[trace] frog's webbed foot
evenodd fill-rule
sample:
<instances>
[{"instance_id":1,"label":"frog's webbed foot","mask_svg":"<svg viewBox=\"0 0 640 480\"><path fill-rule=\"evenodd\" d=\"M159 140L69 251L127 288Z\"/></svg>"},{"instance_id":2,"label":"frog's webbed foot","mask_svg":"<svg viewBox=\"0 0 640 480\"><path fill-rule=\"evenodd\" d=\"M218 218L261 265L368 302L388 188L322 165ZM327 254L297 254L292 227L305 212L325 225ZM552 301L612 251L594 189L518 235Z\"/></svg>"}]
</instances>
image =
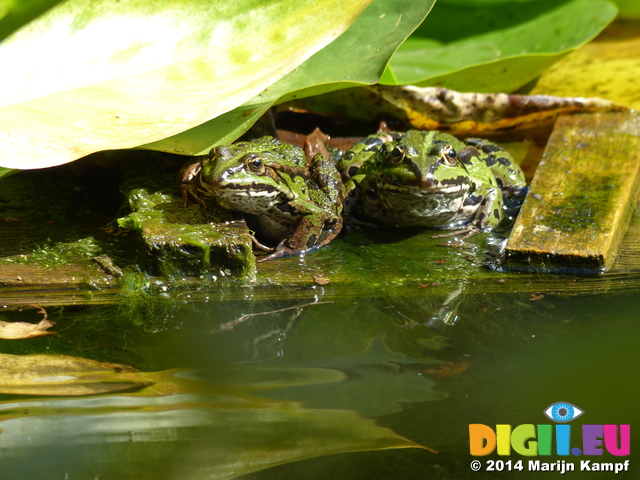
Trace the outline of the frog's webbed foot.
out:
<instances>
[{"instance_id":1,"label":"frog's webbed foot","mask_svg":"<svg viewBox=\"0 0 640 480\"><path fill-rule=\"evenodd\" d=\"M268 261L279 258L282 258L302 253L301 251L294 249L290 247L286 244L287 239L280 242L275 248L271 248L262 246L266 251L270 251L271 253L265 256L260 257L255 261L260 262Z\"/></svg>"},{"instance_id":2,"label":"frog's webbed foot","mask_svg":"<svg viewBox=\"0 0 640 480\"><path fill-rule=\"evenodd\" d=\"M207 210L207 205L205 201L197 195L198 190L196 186L192 184L180 184L179 188L182 200L183 200L183 207L187 207L190 200L200 205Z\"/></svg>"},{"instance_id":3,"label":"frog's webbed foot","mask_svg":"<svg viewBox=\"0 0 640 480\"><path fill-rule=\"evenodd\" d=\"M325 220L320 230L311 218L307 216L302 219L293 235L282 240L273 250L270 254L260 258L256 261L261 262L289 256L305 254L327 244L335 238L340 232L342 228L343 221L342 217Z\"/></svg>"},{"instance_id":4,"label":"frog's webbed foot","mask_svg":"<svg viewBox=\"0 0 640 480\"><path fill-rule=\"evenodd\" d=\"M185 164L178 173L177 178L177 185L185 208L187 206L190 199L206 208L206 205L204 201L198 197L197 192L198 194L197 180L200 174L202 166L200 158L195 158Z\"/></svg>"},{"instance_id":5,"label":"frog's webbed foot","mask_svg":"<svg viewBox=\"0 0 640 480\"><path fill-rule=\"evenodd\" d=\"M258 241L256 237L253 235L251 235L251 239L254 246L258 249L262 251L268 252L272 252L276 249L273 247L269 247L265 245Z\"/></svg>"},{"instance_id":6,"label":"frog's webbed foot","mask_svg":"<svg viewBox=\"0 0 640 480\"><path fill-rule=\"evenodd\" d=\"M465 240L482 232L482 229L474 225L470 225L460 229L456 230L445 233L432 236L432 238L442 238L451 237L455 236L462 235L459 239L460 245Z\"/></svg>"}]
</instances>

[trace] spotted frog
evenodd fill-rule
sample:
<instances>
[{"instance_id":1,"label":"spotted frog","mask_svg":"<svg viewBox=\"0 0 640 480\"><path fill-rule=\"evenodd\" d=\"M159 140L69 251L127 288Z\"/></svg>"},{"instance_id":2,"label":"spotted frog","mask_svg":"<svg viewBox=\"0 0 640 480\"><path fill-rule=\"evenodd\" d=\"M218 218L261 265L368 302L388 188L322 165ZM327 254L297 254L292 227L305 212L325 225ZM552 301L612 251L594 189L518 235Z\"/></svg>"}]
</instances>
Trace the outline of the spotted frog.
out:
<instances>
[{"instance_id":1,"label":"spotted frog","mask_svg":"<svg viewBox=\"0 0 640 480\"><path fill-rule=\"evenodd\" d=\"M272 137L263 137L254 141L214 147L207 158L184 169L181 174L181 190L184 199L191 198L203 204L202 196L213 196L222 207L245 213L248 225L256 232L255 243L257 247L272 252L259 261L304 253L327 244L339 234L342 226L342 211L345 193L342 181L333 161L322 155L315 155L308 166L303 149L279 141ZM262 241L276 246L265 246Z\"/></svg>"},{"instance_id":2,"label":"spotted frog","mask_svg":"<svg viewBox=\"0 0 640 480\"><path fill-rule=\"evenodd\" d=\"M383 224L405 227L420 226L454 230L441 236L463 235L463 239L487 229L495 228L505 216L503 204L521 196L526 184L523 173L507 152L494 143L479 139L467 139L464 143L449 134L434 131L411 130L403 134L377 134L357 143L345 155L339 164L344 179L357 198L356 205L360 215Z\"/></svg>"}]
</instances>

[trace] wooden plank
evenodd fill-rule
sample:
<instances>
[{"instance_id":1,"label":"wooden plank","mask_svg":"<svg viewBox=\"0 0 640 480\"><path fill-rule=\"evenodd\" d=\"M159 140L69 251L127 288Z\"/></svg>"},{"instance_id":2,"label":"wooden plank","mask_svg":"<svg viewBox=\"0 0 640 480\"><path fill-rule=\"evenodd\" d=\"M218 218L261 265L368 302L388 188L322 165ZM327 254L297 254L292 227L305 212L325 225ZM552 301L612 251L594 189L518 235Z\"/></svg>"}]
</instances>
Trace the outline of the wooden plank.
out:
<instances>
[{"instance_id":1,"label":"wooden plank","mask_svg":"<svg viewBox=\"0 0 640 480\"><path fill-rule=\"evenodd\" d=\"M540 269L546 271L606 271L612 266L636 204L640 182L640 122L632 112L609 112L565 116L558 119L532 183L525 202L507 243L505 263L507 267Z\"/></svg>"}]
</instances>

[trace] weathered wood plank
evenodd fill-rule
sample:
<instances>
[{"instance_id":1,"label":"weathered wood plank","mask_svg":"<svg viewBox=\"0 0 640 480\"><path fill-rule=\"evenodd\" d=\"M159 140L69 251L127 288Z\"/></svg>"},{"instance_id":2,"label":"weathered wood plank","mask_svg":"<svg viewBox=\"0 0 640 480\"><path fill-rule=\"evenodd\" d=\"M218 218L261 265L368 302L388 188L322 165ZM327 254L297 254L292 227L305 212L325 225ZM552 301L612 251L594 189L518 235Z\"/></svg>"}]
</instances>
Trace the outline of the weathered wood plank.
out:
<instances>
[{"instance_id":1,"label":"weathered wood plank","mask_svg":"<svg viewBox=\"0 0 640 480\"><path fill-rule=\"evenodd\" d=\"M532 182L529 193L506 245L506 265L512 267L570 271L574 270L607 271L613 264L620 244L627 229L636 201L640 184L640 120L631 112L610 112L604 113L572 115L559 118L547 145L544 155Z\"/></svg>"}]
</instances>

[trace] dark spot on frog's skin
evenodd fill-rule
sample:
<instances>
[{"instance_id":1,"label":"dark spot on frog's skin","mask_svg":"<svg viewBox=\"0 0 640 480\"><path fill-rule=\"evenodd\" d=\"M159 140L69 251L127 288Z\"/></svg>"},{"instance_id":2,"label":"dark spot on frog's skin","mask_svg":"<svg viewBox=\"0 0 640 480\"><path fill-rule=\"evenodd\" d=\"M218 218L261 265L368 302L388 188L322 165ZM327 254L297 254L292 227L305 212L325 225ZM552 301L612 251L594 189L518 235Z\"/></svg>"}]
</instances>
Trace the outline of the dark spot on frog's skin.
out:
<instances>
[{"instance_id":1,"label":"dark spot on frog's skin","mask_svg":"<svg viewBox=\"0 0 640 480\"><path fill-rule=\"evenodd\" d=\"M505 157L498 157L497 160L499 163L505 166L511 166L511 161Z\"/></svg>"},{"instance_id":2,"label":"dark spot on frog's skin","mask_svg":"<svg viewBox=\"0 0 640 480\"><path fill-rule=\"evenodd\" d=\"M494 218L499 220L500 218L499 212L498 209L494 209L493 214Z\"/></svg>"},{"instance_id":3,"label":"dark spot on frog's skin","mask_svg":"<svg viewBox=\"0 0 640 480\"><path fill-rule=\"evenodd\" d=\"M465 200L463 204L463 206L473 206L477 205L481 202L483 197L474 195L469 195Z\"/></svg>"},{"instance_id":4,"label":"dark spot on frog's skin","mask_svg":"<svg viewBox=\"0 0 640 480\"><path fill-rule=\"evenodd\" d=\"M486 144L478 144L482 151L488 154L497 152L498 151L502 151L502 148L496 145Z\"/></svg>"},{"instance_id":5,"label":"dark spot on frog's skin","mask_svg":"<svg viewBox=\"0 0 640 480\"><path fill-rule=\"evenodd\" d=\"M484 159L485 163L489 168L497 163L497 160L495 156L492 155Z\"/></svg>"},{"instance_id":6,"label":"dark spot on frog's skin","mask_svg":"<svg viewBox=\"0 0 640 480\"><path fill-rule=\"evenodd\" d=\"M279 211L293 215L293 214L297 213L297 211L295 207L294 207L289 203L282 203L275 206Z\"/></svg>"},{"instance_id":7,"label":"dark spot on frog's skin","mask_svg":"<svg viewBox=\"0 0 640 480\"><path fill-rule=\"evenodd\" d=\"M472 163L471 159L478 156L479 154L478 150L472 146L467 146L458 153L458 158L463 164L468 165Z\"/></svg>"},{"instance_id":8,"label":"dark spot on frog's skin","mask_svg":"<svg viewBox=\"0 0 640 480\"><path fill-rule=\"evenodd\" d=\"M347 174L349 178L358 173L359 167L354 165L355 166L352 166L348 169Z\"/></svg>"},{"instance_id":9,"label":"dark spot on frog's skin","mask_svg":"<svg viewBox=\"0 0 640 480\"><path fill-rule=\"evenodd\" d=\"M459 176L454 179L445 179L440 181L439 183L444 186L447 186L468 184L468 178L464 176Z\"/></svg>"}]
</instances>

